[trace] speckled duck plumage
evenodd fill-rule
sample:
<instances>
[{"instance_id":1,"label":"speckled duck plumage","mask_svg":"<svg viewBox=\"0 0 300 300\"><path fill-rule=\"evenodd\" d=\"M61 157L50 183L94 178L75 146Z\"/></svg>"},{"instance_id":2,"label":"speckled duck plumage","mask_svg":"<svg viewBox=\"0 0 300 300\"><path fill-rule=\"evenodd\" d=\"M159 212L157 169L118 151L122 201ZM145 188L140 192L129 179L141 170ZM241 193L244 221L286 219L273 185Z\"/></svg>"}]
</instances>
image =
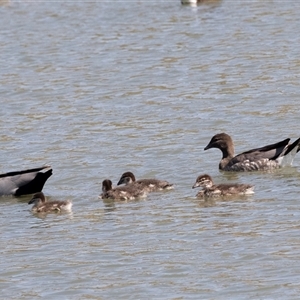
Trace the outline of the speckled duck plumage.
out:
<instances>
[{"instance_id":1,"label":"speckled duck plumage","mask_svg":"<svg viewBox=\"0 0 300 300\"><path fill-rule=\"evenodd\" d=\"M170 184L168 181L155 179L143 179L137 180L132 172L126 172L124 173L123 173L117 185L120 185L125 183L127 186L133 184L137 186L140 186L144 188L148 189L149 192L153 192L165 190L169 190L174 188L173 184Z\"/></svg>"},{"instance_id":2,"label":"speckled duck plumage","mask_svg":"<svg viewBox=\"0 0 300 300\"><path fill-rule=\"evenodd\" d=\"M206 174L205 174L198 176L195 183L192 188L202 187L202 190L199 191L196 196L199 197L209 197L207 198L216 197L226 197L241 195L250 195L254 193L254 187L253 185L245 184L231 183L225 184L214 184L213 180L210 175Z\"/></svg>"},{"instance_id":3,"label":"speckled duck plumage","mask_svg":"<svg viewBox=\"0 0 300 300\"><path fill-rule=\"evenodd\" d=\"M290 139L288 138L277 143L254 149L247 151L235 156L234 151L234 146L232 138L227 133L221 133L215 135L204 149L205 150L213 148L217 148L221 150L223 155L219 165L219 170L230 171L252 171L261 170L263 171L275 169L287 165L291 165L296 154L300 149L300 137L293 144L289 144Z\"/></svg>"},{"instance_id":4,"label":"speckled duck plumage","mask_svg":"<svg viewBox=\"0 0 300 300\"><path fill-rule=\"evenodd\" d=\"M29 204L34 204L31 210L34 212L39 213L60 212L70 212L72 208L72 202L68 200L66 201L57 201L59 200L53 201L47 201L47 200L43 192L39 192L34 194L32 198L28 203Z\"/></svg>"},{"instance_id":5,"label":"speckled duck plumage","mask_svg":"<svg viewBox=\"0 0 300 300\"><path fill-rule=\"evenodd\" d=\"M148 193L148 189L144 188L141 186L127 185L113 188L112 185L112 181L108 179L105 179L102 183L102 194L99 196L103 199L108 199L117 200L121 201L134 200L146 197Z\"/></svg>"}]
</instances>

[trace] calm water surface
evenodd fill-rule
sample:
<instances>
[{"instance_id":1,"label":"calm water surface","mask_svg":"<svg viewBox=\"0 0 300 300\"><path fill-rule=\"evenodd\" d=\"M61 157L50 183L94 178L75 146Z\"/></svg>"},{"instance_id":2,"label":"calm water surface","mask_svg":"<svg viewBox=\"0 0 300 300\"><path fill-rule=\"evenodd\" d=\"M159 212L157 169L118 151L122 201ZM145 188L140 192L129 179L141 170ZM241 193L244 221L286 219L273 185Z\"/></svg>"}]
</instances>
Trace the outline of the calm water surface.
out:
<instances>
[{"instance_id":1,"label":"calm water surface","mask_svg":"<svg viewBox=\"0 0 300 300\"><path fill-rule=\"evenodd\" d=\"M2 1L0 8L0 85L1 99L0 138L1 146L0 169L4 172L50 163L55 172L45 185L44 192L51 199L71 199L74 203L72 215L33 216L27 203L31 195L19 198L3 197L0 202L0 259L1 263L0 280L1 299L298 299L300 291L300 197L300 154L292 166L272 173L226 174L217 171L221 154L218 150L202 151L215 133L225 131L234 137L237 152L279 141L288 137L299 138L300 42L299 2L295 1L209 1L195 7L181 5L179 1L137 1L66 2L32 2ZM139 178L154 177L168 180L176 185L175 191L151 194L146 200L125 203L104 202L98 198L102 180L109 177L115 184L122 173L130 169ZM205 172L211 174L217 182L241 182L255 184L257 193L249 198L224 202L220 201L202 202L195 198L196 191L191 188L197 176Z\"/></svg>"}]
</instances>

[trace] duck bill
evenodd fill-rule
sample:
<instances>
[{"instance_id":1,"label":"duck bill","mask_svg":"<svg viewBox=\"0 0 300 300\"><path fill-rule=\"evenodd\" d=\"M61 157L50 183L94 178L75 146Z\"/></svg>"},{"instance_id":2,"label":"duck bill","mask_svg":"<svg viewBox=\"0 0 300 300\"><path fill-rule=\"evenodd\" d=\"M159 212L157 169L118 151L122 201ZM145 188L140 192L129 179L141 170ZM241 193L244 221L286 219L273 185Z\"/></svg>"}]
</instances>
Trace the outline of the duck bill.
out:
<instances>
[{"instance_id":1,"label":"duck bill","mask_svg":"<svg viewBox=\"0 0 300 300\"><path fill-rule=\"evenodd\" d=\"M207 150L215 147L214 143L210 143L203 149L206 150Z\"/></svg>"},{"instance_id":2,"label":"duck bill","mask_svg":"<svg viewBox=\"0 0 300 300\"><path fill-rule=\"evenodd\" d=\"M37 199L38 198L33 198L27 203L30 204L34 203Z\"/></svg>"},{"instance_id":3,"label":"duck bill","mask_svg":"<svg viewBox=\"0 0 300 300\"><path fill-rule=\"evenodd\" d=\"M116 184L119 185L126 183L124 182L124 178L120 178L119 182Z\"/></svg>"},{"instance_id":4,"label":"duck bill","mask_svg":"<svg viewBox=\"0 0 300 300\"><path fill-rule=\"evenodd\" d=\"M195 183L192 187L192 189L199 187L198 183Z\"/></svg>"},{"instance_id":5,"label":"duck bill","mask_svg":"<svg viewBox=\"0 0 300 300\"><path fill-rule=\"evenodd\" d=\"M213 148L218 148L218 146L215 140L212 138L208 144L204 149L205 150L207 150Z\"/></svg>"}]
</instances>

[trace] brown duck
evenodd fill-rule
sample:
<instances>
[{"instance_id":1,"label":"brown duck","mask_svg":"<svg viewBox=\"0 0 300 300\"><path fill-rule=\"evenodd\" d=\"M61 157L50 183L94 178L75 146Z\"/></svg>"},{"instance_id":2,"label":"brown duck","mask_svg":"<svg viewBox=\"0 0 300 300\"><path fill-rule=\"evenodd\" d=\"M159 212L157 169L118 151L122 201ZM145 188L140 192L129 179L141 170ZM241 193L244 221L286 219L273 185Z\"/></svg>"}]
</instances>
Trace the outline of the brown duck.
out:
<instances>
[{"instance_id":1,"label":"brown duck","mask_svg":"<svg viewBox=\"0 0 300 300\"><path fill-rule=\"evenodd\" d=\"M60 212L70 212L72 208L72 202L68 200L66 201L57 201L59 200L53 201L47 201L47 200L43 192L39 192L34 194L32 198L28 203L29 204L34 204L31 210L34 212L39 213Z\"/></svg>"},{"instance_id":2,"label":"brown duck","mask_svg":"<svg viewBox=\"0 0 300 300\"><path fill-rule=\"evenodd\" d=\"M103 199L108 199L124 201L129 200L135 200L140 198L144 198L146 197L148 193L148 189L144 188L140 186L129 185L118 187L113 188L112 185L112 181L108 179L105 179L102 183L102 194L99 196Z\"/></svg>"},{"instance_id":3,"label":"brown duck","mask_svg":"<svg viewBox=\"0 0 300 300\"><path fill-rule=\"evenodd\" d=\"M230 171L243 171L270 170L282 167L287 165L291 165L296 154L300 149L300 137L293 144L289 144L290 139L288 138L280 142L247 151L235 156L233 140L227 133L221 133L215 135L204 149L205 150L213 148L217 148L221 150L223 155L219 165L219 170Z\"/></svg>"},{"instance_id":4,"label":"brown duck","mask_svg":"<svg viewBox=\"0 0 300 300\"><path fill-rule=\"evenodd\" d=\"M132 172L127 172L123 173L117 185L125 184L129 185L134 184L137 186L148 189L149 192L153 192L174 189L173 184L170 184L168 181L155 179L143 179L137 180Z\"/></svg>"},{"instance_id":5,"label":"brown duck","mask_svg":"<svg viewBox=\"0 0 300 300\"><path fill-rule=\"evenodd\" d=\"M231 183L225 184L214 184L213 180L210 175L206 174L205 174L198 176L195 183L192 188L202 187L202 190L199 191L196 196L199 197L221 197L243 195L250 195L254 193L254 187L253 185L245 184Z\"/></svg>"}]
</instances>

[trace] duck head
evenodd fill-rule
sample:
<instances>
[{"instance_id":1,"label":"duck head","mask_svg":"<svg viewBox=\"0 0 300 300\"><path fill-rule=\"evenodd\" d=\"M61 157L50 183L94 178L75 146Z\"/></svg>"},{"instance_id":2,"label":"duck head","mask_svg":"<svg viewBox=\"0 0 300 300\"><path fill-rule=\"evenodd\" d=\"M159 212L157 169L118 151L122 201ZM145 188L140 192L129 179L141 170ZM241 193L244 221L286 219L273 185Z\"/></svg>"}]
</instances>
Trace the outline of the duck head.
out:
<instances>
[{"instance_id":1,"label":"duck head","mask_svg":"<svg viewBox=\"0 0 300 300\"><path fill-rule=\"evenodd\" d=\"M118 183L116 184L118 185L131 183L136 181L134 174L131 172L126 172L124 173L123 173Z\"/></svg>"},{"instance_id":2,"label":"duck head","mask_svg":"<svg viewBox=\"0 0 300 300\"><path fill-rule=\"evenodd\" d=\"M41 202L43 203L46 202L45 196L44 196L43 192L37 192L39 193L35 193L32 198L28 203L29 204L31 204Z\"/></svg>"},{"instance_id":3,"label":"duck head","mask_svg":"<svg viewBox=\"0 0 300 300\"><path fill-rule=\"evenodd\" d=\"M195 183L192 188L202 187L206 188L210 188L213 184L213 181L210 175L206 174L204 174L199 176L198 176Z\"/></svg>"}]
</instances>

